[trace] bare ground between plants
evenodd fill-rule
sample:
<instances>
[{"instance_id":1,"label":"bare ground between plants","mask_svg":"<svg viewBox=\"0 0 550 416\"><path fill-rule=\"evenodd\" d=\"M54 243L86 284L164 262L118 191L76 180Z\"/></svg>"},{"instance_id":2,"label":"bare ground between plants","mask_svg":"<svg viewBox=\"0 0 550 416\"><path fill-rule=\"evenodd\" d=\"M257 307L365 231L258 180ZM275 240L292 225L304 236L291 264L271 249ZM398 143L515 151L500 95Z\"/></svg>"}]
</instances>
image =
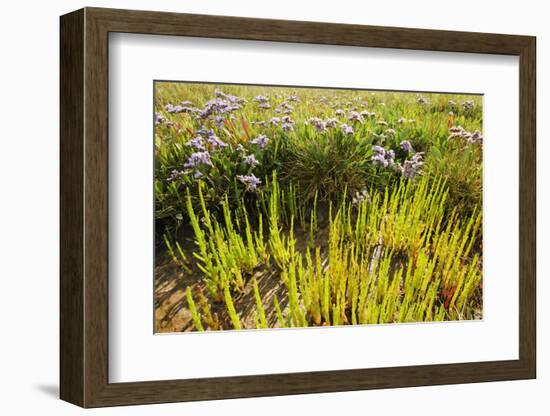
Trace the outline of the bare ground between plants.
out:
<instances>
[{"instance_id":1,"label":"bare ground between plants","mask_svg":"<svg viewBox=\"0 0 550 416\"><path fill-rule=\"evenodd\" d=\"M179 241L186 254L191 261L190 267L192 271L191 275L185 273L179 266L175 264L163 245L157 248L154 273L155 279L154 299L155 309L155 333L191 331L193 328L192 316L186 298L185 292L188 285L194 289L200 288L203 292L207 292L203 277L196 264L191 253L195 248L195 244L189 236L194 232L189 228L181 231ZM273 265L270 267L260 266L252 275L248 276L244 291L238 294L233 294L233 301L237 312L245 329L255 328L256 301L254 295L253 282L256 278L269 328L279 328L274 302L276 296L284 315L288 310L287 290L280 277L280 271ZM319 229L314 238L314 245L320 248L324 259L328 248L328 206L318 210L318 219ZM212 311L226 327L231 327L231 321L223 299L211 303ZM297 250L305 254L309 241L309 233L298 226L294 233Z\"/></svg>"}]
</instances>

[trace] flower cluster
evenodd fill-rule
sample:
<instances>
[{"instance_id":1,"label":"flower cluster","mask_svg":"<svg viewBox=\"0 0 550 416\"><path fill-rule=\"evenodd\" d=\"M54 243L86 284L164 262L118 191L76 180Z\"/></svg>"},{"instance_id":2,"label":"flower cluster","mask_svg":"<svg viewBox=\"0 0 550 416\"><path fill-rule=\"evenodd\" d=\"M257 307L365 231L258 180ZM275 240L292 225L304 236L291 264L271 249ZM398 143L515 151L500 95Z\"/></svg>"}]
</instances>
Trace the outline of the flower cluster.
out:
<instances>
[{"instance_id":1,"label":"flower cluster","mask_svg":"<svg viewBox=\"0 0 550 416\"><path fill-rule=\"evenodd\" d=\"M211 144L213 148L224 148L228 146L228 144L218 138L215 133L213 129L207 129L203 127L196 132L199 136L200 137L205 138L209 144Z\"/></svg>"},{"instance_id":2,"label":"flower cluster","mask_svg":"<svg viewBox=\"0 0 550 416\"><path fill-rule=\"evenodd\" d=\"M360 113L359 113L356 111L351 111L347 117L348 121L354 122L358 122L362 123L363 122L363 118Z\"/></svg>"},{"instance_id":3,"label":"flower cluster","mask_svg":"<svg viewBox=\"0 0 550 416\"><path fill-rule=\"evenodd\" d=\"M363 111L359 114L364 118L372 118L376 116L376 114L375 112Z\"/></svg>"},{"instance_id":4,"label":"flower cluster","mask_svg":"<svg viewBox=\"0 0 550 416\"><path fill-rule=\"evenodd\" d=\"M230 113L238 110L242 107L240 103L232 102L228 99L222 98L214 98L206 103L202 110L200 111L199 116L200 119L205 119L209 118L214 115L220 115ZM218 117L218 125L220 119Z\"/></svg>"},{"instance_id":5,"label":"flower cluster","mask_svg":"<svg viewBox=\"0 0 550 416\"><path fill-rule=\"evenodd\" d=\"M194 108L190 102L189 101L185 101L180 104L175 106L171 104L167 104L165 107L165 111L171 114L188 113L193 114L199 111L198 109Z\"/></svg>"},{"instance_id":6,"label":"flower cluster","mask_svg":"<svg viewBox=\"0 0 550 416\"><path fill-rule=\"evenodd\" d=\"M466 131L462 126L454 126L449 129L450 135L448 138L448 140L455 138L459 138L465 140L466 142L476 144L474 143L481 144L483 141L483 137L482 133L478 130L471 132Z\"/></svg>"},{"instance_id":7,"label":"flower cluster","mask_svg":"<svg viewBox=\"0 0 550 416\"><path fill-rule=\"evenodd\" d=\"M287 115L291 114L292 110L293 110L293 106L286 102L282 102L275 110L275 112L280 113L282 112L283 113Z\"/></svg>"},{"instance_id":8,"label":"flower cluster","mask_svg":"<svg viewBox=\"0 0 550 416\"><path fill-rule=\"evenodd\" d=\"M213 166L211 161L209 152L207 151L198 151L200 152L195 152L191 154L187 161L184 165L184 167L189 168L196 168L201 165L204 165Z\"/></svg>"},{"instance_id":9,"label":"flower cluster","mask_svg":"<svg viewBox=\"0 0 550 416\"><path fill-rule=\"evenodd\" d=\"M257 186L261 184L261 180L251 173L250 175L237 175L236 177L239 181L245 185L247 191L253 192L257 190Z\"/></svg>"},{"instance_id":10,"label":"flower cluster","mask_svg":"<svg viewBox=\"0 0 550 416\"><path fill-rule=\"evenodd\" d=\"M408 153L410 153L414 151L414 150L410 141L406 140L402 141L401 141L400 145L401 149Z\"/></svg>"},{"instance_id":11,"label":"flower cluster","mask_svg":"<svg viewBox=\"0 0 550 416\"><path fill-rule=\"evenodd\" d=\"M349 135L354 133L354 128L348 125L343 123L342 125L341 123L341 128L344 133L344 134Z\"/></svg>"},{"instance_id":12,"label":"flower cluster","mask_svg":"<svg viewBox=\"0 0 550 416\"><path fill-rule=\"evenodd\" d=\"M250 141L251 144L257 145L262 149L264 149L267 145L269 143L269 139L264 135L259 135L259 136L255 138Z\"/></svg>"},{"instance_id":13,"label":"flower cluster","mask_svg":"<svg viewBox=\"0 0 550 416\"><path fill-rule=\"evenodd\" d=\"M358 205L364 202L366 202L370 203L371 201L370 195L369 195L367 190L365 189L360 192L356 192L354 197L352 198L352 202L354 205Z\"/></svg>"},{"instance_id":14,"label":"flower cluster","mask_svg":"<svg viewBox=\"0 0 550 416\"><path fill-rule=\"evenodd\" d=\"M405 161L402 165L398 165L398 169L401 171L402 177L412 180L418 175L423 164L423 154L424 153L420 152L413 155L410 159Z\"/></svg>"},{"instance_id":15,"label":"flower cluster","mask_svg":"<svg viewBox=\"0 0 550 416\"><path fill-rule=\"evenodd\" d=\"M323 132L327 130L327 128L326 123L320 118L316 117L312 117L307 120L307 124L309 124L315 127L318 132Z\"/></svg>"},{"instance_id":16,"label":"flower cluster","mask_svg":"<svg viewBox=\"0 0 550 416\"><path fill-rule=\"evenodd\" d=\"M259 103L258 108L261 109L267 109L271 108L271 104L270 106L269 101L270 100L269 96L257 95L259 96L254 97L253 100L254 101L258 103Z\"/></svg>"},{"instance_id":17,"label":"flower cluster","mask_svg":"<svg viewBox=\"0 0 550 416\"><path fill-rule=\"evenodd\" d=\"M462 108L463 106L464 111L469 111L473 109L475 105L474 101L470 100L467 100L462 103Z\"/></svg>"},{"instance_id":18,"label":"flower cluster","mask_svg":"<svg viewBox=\"0 0 550 416\"><path fill-rule=\"evenodd\" d=\"M193 147L194 149L201 150L206 150L203 138L199 136L196 137L188 141L188 142L184 144L189 147Z\"/></svg>"},{"instance_id":19,"label":"flower cluster","mask_svg":"<svg viewBox=\"0 0 550 416\"><path fill-rule=\"evenodd\" d=\"M155 126L159 125L167 121L166 118L159 113L155 113L154 116L154 122Z\"/></svg>"},{"instance_id":20,"label":"flower cluster","mask_svg":"<svg viewBox=\"0 0 550 416\"><path fill-rule=\"evenodd\" d=\"M250 165L248 166L254 167L260 164L260 163L256 158L254 154L250 154L246 156L245 155L244 160L245 164Z\"/></svg>"},{"instance_id":21,"label":"flower cluster","mask_svg":"<svg viewBox=\"0 0 550 416\"><path fill-rule=\"evenodd\" d=\"M172 170L169 175L166 179L167 182L171 182L179 178L183 175L183 172L178 170Z\"/></svg>"},{"instance_id":22,"label":"flower cluster","mask_svg":"<svg viewBox=\"0 0 550 416\"><path fill-rule=\"evenodd\" d=\"M387 150L381 146L375 144L372 149L375 154L371 157L371 161L376 165L380 165L384 167L390 166L394 164L395 154L394 150Z\"/></svg>"}]
</instances>

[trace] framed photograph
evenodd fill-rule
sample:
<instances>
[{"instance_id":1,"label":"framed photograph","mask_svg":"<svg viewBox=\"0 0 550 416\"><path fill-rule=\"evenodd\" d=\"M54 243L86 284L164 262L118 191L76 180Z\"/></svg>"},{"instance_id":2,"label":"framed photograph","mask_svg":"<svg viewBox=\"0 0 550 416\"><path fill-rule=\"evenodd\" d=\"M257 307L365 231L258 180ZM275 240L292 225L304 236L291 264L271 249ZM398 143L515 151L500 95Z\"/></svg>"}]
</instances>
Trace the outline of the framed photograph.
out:
<instances>
[{"instance_id":1,"label":"framed photograph","mask_svg":"<svg viewBox=\"0 0 550 416\"><path fill-rule=\"evenodd\" d=\"M535 283L535 146L535 37L91 8L61 16L61 292L60 317L61 399L85 407L92 407L526 379L536 378Z\"/></svg>"}]
</instances>

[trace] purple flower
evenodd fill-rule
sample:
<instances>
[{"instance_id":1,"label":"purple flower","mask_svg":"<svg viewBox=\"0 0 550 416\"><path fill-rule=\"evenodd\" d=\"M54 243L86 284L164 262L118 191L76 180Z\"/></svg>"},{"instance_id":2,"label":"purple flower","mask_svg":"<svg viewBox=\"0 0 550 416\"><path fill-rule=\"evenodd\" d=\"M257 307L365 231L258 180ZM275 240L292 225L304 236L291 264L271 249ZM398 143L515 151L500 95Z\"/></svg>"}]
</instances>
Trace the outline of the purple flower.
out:
<instances>
[{"instance_id":1,"label":"purple flower","mask_svg":"<svg viewBox=\"0 0 550 416\"><path fill-rule=\"evenodd\" d=\"M257 186L261 184L261 180L256 177L256 176L252 174L250 175L237 175L236 177L239 181L245 185L247 191L251 191L252 192L257 190Z\"/></svg>"},{"instance_id":2,"label":"purple flower","mask_svg":"<svg viewBox=\"0 0 550 416\"><path fill-rule=\"evenodd\" d=\"M218 148L219 147L224 148L228 146L228 144L221 140L216 136L214 135L210 135L207 140L214 148Z\"/></svg>"},{"instance_id":3,"label":"purple flower","mask_svg":"<svg viewBox=\"0 0 550 416\"><path fill-rule=\"evenodd\" d=\"M202 110L199 110L199 118L204 119L208 118L214 115L218 115L216 122L220 125L220 115L230 113L236 111L240 109L242 100L234 96L226 95L220 91L218 91L215 98L211 100L206 103Z\"/></svg>"},{"instance_id":4,"label":"purple flower","mask_svg":"<svg viewBox=\"0 0 550 416\"><path fill-rule=\"evenodd\" d=\"M204 142L202 138L203 137L198 136L188 141L185 145L191 147L192 147L198 150L205 150Z\"/></svg>"},{"instance_id":5,"label":"purple flower","mask_svg":"<svg viewBox=\"0 0 550 416\"><path fill-rule=\"evenodd\" d=\"M192 153L188 159L188 161L183 166L187 168L192 167L197 167L201 165L204 165L213 166L211 161L209 152L207 151L201 151L203 152L198 152Z\"/></svg>"},{"instance_id":6,"label":"purple flower","mask_svg":"<svg viewBox=\"0 0 550 416\"><path fill-rule=\"evenodd\" d=\"M237 152L246 153L246 149L241 145L243 144L238 144L236 148L236 150Z\"/></svg>"},{"instance_id":7,"label":"purple flower","mask_svg":"<svg viewBox=\"0 0 550 416\"><path fill-rule=\"evenodd\" d=\"M409 153L413 152L414 150L410 142L411 141L405 140L400 142L400 148Z\"/></svg>"},{"instance_id":8,"label":"purple flower","mask_svg":"<svg viewBox=\"0 0 550 416\"><path fill-rule=\"evenodd\" d=\"M467 131L461 126L454 126L449 129L449 132L452 134L448 137L448 141L449 140L456 137L464 139L467 143L483 143L483 136L481 132L477 130L472 133Z\"/></svg>"},{"instance_id":9,"label":"purple flower","mask_svg":"<svg viewBox=\"0 0 550 416\"><path fill-rule=\"evenodd\" d=\"M155 113L154 118L154 122L155 126L164 123L166 120L166 118L159 113Z\"/></svg>"},{"instance_id":10,"label":"purple flower","mask_svg":"<svg viewBox=\"0 0 550 416\"><path fill-rule=\"evenodd\" d=\"M335 113L337 117L338 116L345 116L345 111L341 109L337 109Z\"/></svg>"},{"instance_id":11,"label":"purple flower","mask_svg":"<svg viewBox=\"0 0 550 416\"><path fill-rule=\"evenodd\" d=\"M388 161L383 154L376 154L372 156L371 160L375 165L378 164L382 165L383 167L387 167L389 162Z\"/></svg>"},{"instance_id":12,"label":"purple flower","mask_svg":"<svg viewBox=\"0 0 550 416\"><path fill-rule=\"evenodd\" d=\"M259 104L258 108L261 109L267 109L271 108L271 105L270 104L266 102L263 102Z\"/></svg>"},{"instance_id":13,"label":"purple flower","mask_svg":"<svg viewBox=\"0 0 550 416\"><path fill-rule=\"evenodd\" d=\"M283 116L281 120L282 120L283 123L292 124L294 124L295 123L290 116L286 115L288 116Z\"/></svg>"},{"instance_id":14,"label":"purple flower","mask_svg":"<svg viewBox=\"0 0 550 416\"><path fill-rule=\"evenodd\" d=\"M307 120L307 123L314 126L318 132L321 132L326 131L326 125L322 119L316 117L312 117Z\"/></svg>"},{"instance_id":15,"label":"purple flower","mask_svg":"<svg viewBox=\"0 0 550 416\"><path fill-rule=\"evenodd\" d=\"M294 127L293 124L289 123L283 123L282 126L283 131L293 131Z\"/></svg>"},{"instance_id":16,"label":"purple flower","mask_svg":"<svg viewBox=\"0 0 550 416\"><path fill-rule=\"evenodd\" d=\"M412 158L404 162L403 165L399 165L398 167L402 174L402 177L412 180L420 173L420 169L423 164L423 153L419 152L412 156Z\"/></svg>"},{"instance_id":17,"label":"purple flower","mask_svg":"<svg viewBox=\"0 0 550 416\"><path fill-rule=\"evenodd\" d=\"M469 100L462 102L462 106L465 111L468 111L473 109L475 105L474 101L470 100Z\"/></svg>"},{"instance_id":18,"label":"purple flower","mask_svg":"<svg viewBox=\"0 0 550 416\"><path fill-rule=\"evenodd\" d=\"M371 161L376 165L382 165L383 167L387 167L394 164L395 152L391 149L387 151L382 147L378 145L374 145L372 149L376 153L371 157Z\"/></svg>"},{"instance_id":19,"label":"purple flower","mask_svg":"<svg viewBox=\"0 0 550 416\"><path fill-rule=\"evenodd\" d=\"M356 111L352 111L348 116L348 120L350 121L357 122L362 122L363 120L361 115Z\"/></svg>"},{"instance_id":20,"label":"purple flower","mask_svg":"<svg viewBox=\"0 0 550 416\"><path fill-rule=\"evenodd\" d=\"M269 141L269 139L264 135L260 135L249 142L252 144L257 145L262 149L264 149L267 145Z\"/></svg>"},{"instance_id":21,"label":"purple flower","mask_svg":"<svg viewBox=\"0 0 550 416\"><path fill-rule=\"evenodd\" d=\"M183 102L182 104L174 106L171 104L167 104L165 107L165 111L172 114L185 113L193 113L198 111L194 108L188 105L183 105Z\"/></svg>"},{"instance_id":22,"label":"purple flower","mask_svg":"<svg viewBox=\"0 0 550 416\"><path fill-rule=\"evenodd\" d=\"M181 171L176 170L172 170L169 175L166 179L166 182L171 182L177 179L182 176L183 172Z\"/></svg>"},{"instance_id":23,"label":"purple flower","mask_svg":"<svg viewBox=\"0 0 550 416\"><path fill-rule=\"evenodd\" d=\"M251 166L254 167L260 164L260 163L256 158L254 154L251 154L244 157L244 161L246 164Z\"/></svg>"},{"instance_id":24,"label":"purple flower","mask_svg":"<svg viewBox=\"0 0 550 416\"><path fill-rule=\"evenodd\" d=\"M269 96L265 96L259 95L255 97L254 96L253 101L255 101L261 103L265 103L269 101Z\"/></svg>"},{"instance_id":25,"label":"purple flower","mask_svg":"<svg viewBox=\"0 0 550 416\"><path fill-rule=\"evenodd\" d=\"M270 119L270 123L274 126L278 126L280 124L281 120L279 117L273 117Z\"/></svg>"},{"instance_id":26,"label":"purple flower","mask_svg":"<svg viewBox=\"0 0 550 416\"><path fill-rule=\"evenodd\" d=\"M218 127L222 127L223 126L224 118L221 116L215 116L214 119L215 122Z\"/></svg>"},{"instance_id":27,"label":"purple flower","mask_svg":"<svg viewBox=\"0 0 550 416\"><path fill-rule=\"evenodd\" d=\"M325 124L327 128L334 128L337 126L338 122L338 120L334 118L328 118L325 120Z\"/></svg>"},{"instance_id":28,"label":"purple flower","mask_svg":"<svg viewBox=\"0 0 550 416\"><path fill-rule=\"evenodd\" d=\"M354 132L353 128L352 127L347 125L348 124L342 124L341 126L342 130L346 135L353 134Z\"/></svg>"}]
</instances>

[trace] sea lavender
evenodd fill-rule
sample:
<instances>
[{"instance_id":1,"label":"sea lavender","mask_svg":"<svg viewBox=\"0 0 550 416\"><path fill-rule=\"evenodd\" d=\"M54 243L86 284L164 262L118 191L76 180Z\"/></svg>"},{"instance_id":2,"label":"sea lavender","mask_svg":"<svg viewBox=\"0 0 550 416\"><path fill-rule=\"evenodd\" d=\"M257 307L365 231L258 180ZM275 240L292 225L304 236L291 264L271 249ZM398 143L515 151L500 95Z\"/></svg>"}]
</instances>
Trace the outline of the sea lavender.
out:
<instances>
[{"instance_id":1,"label":"sea lavender","mask_svg":"<svg viewBox=\"0 0 550 416\"><path fill-rule=\"evenodd\" d=\"M285 116L283 116L281 120L282 120L283 123L291 124L295 124L294 120L289 116L287 115Z\"/></svg>"},{"instance_id":2,"label":"sea lavender","mask_svg":"<svg viewBox=\"0 0 550 416\"><path fill-rule=\"evenodd\" d=\"M412 158L404 162L403 165L399 165L399 169L402 173L402 177L412 180L418 175L423 164L423 153L419 152L412 156Z\"/></svg>"},{"instance_id":3,"label":"sea lavender","mask_svg":"<svg viewBox=\"0 0 550 416\"><path fill-rule=\"evenodd\" d=\"M317 117L312 117L307 120L307 123L315 127L318 132L322 132L326 131L326 126L325 122L321 119Z\"/></svg>"},{"instance_id":4,"label":"sea lavender","mask_svg":"<svg viewBox=\"0 0 550 416\"><path fill-rule=\"evenodd\" d=\"M159 125L165 122L166 120L166 118L159 113L155 113L154 118L154 122L155 126Z\"/></svg>"},{"instance_id":5,"label":"sea lavender","mask_svg":"<svg viewBox=\"0 0 550 416\"><path fill-rule=\"evenodd\" d=\"M283 123L282 126L283 131L293 131L294 127L294 125L290 123Z\"/></svg>"},{"instance_id":6,"label":"sea lavender","mask_svg":"<svg viewBox=\"0 0 550 416\"><path fill-rule=\"evenodd\" d=\"M265 96L259 95L255 97L254 96L253 101L260 102L260 103L264 102L264 103L269 101L269 96Z\"/></svg>"},{"instance_id":7,"label":"sea lavender","mask_svg":"<svg viewBox=\"0 0 550 416\"><path fill-rule=\"evenodd\" d=\"M248 166L254 167L260 164L260 163L256 158L254 154L251 154L246 156L245 155L244 160L245 164L250 165Z\"/></svg>"},{"instance_id":8,"label":"sea lavender","mask_svg":"<svg viewBox=\"0 0 550 416\"><path fill-rule=\"evenodd\" d=\"M259 135L259 136L255 138L250 141L251 144L257 145L262 149L264 149L267 145L269 141L269 139L264 135Z\"/></svg>"},{"instance_id":9,"label":"sea lavender","mask_svg":"<svg viewBox=\"0 0 550 416\"><path fill-rule=\"evenodd\" d=\"M166 182L171 182L177 179L183 175L183 172L178 170L172 170L166 179Z\"/></svg>"},{"instance_id":10,"label":"sea lavender","mask_svg":"<svg viewBox=\"0 0 550 416\"><path fill-rule=\"evenodd\" d=\"M462 108L463 106L464 111L468 111L473 109L475 105L474 101L470 100L467 100L462 103Z\"/></svg>"},{"instance_id":11,"label":"sea lavender","mask_svg":"<svg viewBox=\"0 0 550 416\"><path fill-rule=\"evenodd\" d=\"M205 150L204 142L202 138L203 137L198 136L194 138L185 143L186 146L192 147L198 150Z\"/></svg>"},{"instance_id":12,"label":"sea lavender","mask_svg":"<svg viewBox=\"0 0 550 416\"><path fill-rule=\"evenodd\" d=\"M375 144L372 148L375 154L371 157L371 161L376 165L382 165L383 167L387 167L394 164L395 152L391 149L387 151L381 146Z\"/></svg>"},{"instance_id":13,"label":"sea lavender","mask_svg":"<svg viewBox=\"0 0 550 416\"><path fill-rule=\"evenodd\" d=\"M334 118L328 118L325 120L325 124L327 128L335 128L338 124L338 120Z\"/></svg>"},{"instance_id":14,"label":"sea lavender","mask_svg":"<svg viewBox=\"0 0 550 416\"><path fill-rule=\"evenodd\" d=\"M400 145L401 149L409 153L413 152L414 150L410 142L411 141L405 140L403 141L401 141Z\"/></svg>"},{"instance_id":15,"label":"sea lavender","mask_svg":"<svg viewBox=\"0 0 550 416\"><path fill-rule=\"evenodd\" d=\"M214 135L212 135L208 137L207 141L215 148L224 148L228 146L228 144L221 140L216 136Z\"/></svg>"},{"instance_id":16,"label":"sea lavender","mask_svg":"<svg viewBox=\"0 0 550 416\"><path fill-rule=\"evenodd\" d=\"M351 111L347 117L349 121L356 122L363 122L363 119L361 115L356 111Z\"/></svg>"},{"instance_id":17,"label":"sea lavender","mask_svg":"<svg viewBox=\"0 0 550 416\"><path fill-rule=\"evenodd\" d=\"M207 151L202 151L200 152L196 152L191 154L187 161L184 165L184 167L188 168L193 167L197 167L201 165L204 165L213 166L211 161L209 152Z\"/></svg>"},{"instance_id":18,"label":"sea lavender","mask_svg":"<svg viewBox=\"0 0 550 416\"><path fill-rule=\"evenodd\" d=\"M346 124L342 124L341 127L343 132L347 135L353 134L354 133L354 129L350 126Z\"/></svg>"},{"instance_id":19,"label":"sea lavender","mask_svg":"<svg viewBox=\"0 0 550 416\"><path fill-rule=\"evenodd\" d=\"M261 180L251 173L250 175L237 175L236 177L239 181L245 185L247 191L253 192L257 190L257 186L261 184Z\"/></svg>"},{"instance_id":20,"label":"sea lavender","mask_svg":"<svg viewBox=\"0 0 550 416\"><path fill-rule=\"evenodd\" d=\"M281 120L279 117L272 117L270 120L271 125L276 126L278 126L280 124Z\"/></svg>"}]
</instances>

